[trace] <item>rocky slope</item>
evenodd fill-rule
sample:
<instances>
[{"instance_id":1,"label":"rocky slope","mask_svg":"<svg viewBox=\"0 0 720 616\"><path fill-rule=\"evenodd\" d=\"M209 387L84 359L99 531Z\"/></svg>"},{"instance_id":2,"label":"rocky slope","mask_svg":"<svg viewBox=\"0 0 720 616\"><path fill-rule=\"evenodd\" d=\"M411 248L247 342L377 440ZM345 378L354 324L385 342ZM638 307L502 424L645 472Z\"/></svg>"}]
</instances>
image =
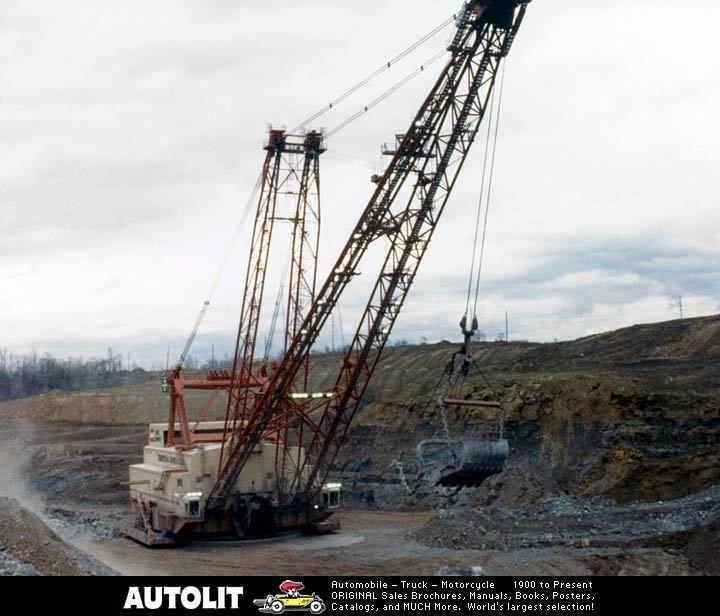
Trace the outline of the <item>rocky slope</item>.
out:
<instances>
[{"instance_id":1,"label":"rocky slope","mask_svg":"<svg viewBox=\"0 0 720 616\"><path fill-rule=\"evenodd\" d=\"M496 436L502 419L511 450L506 470L476 490L460 494L459 503L528 507L554 495L603 496L619 501L676 499L720 483L720 316L637 326L562 343L479 343L473 348L477 363L464 382L458 381L450 394L454 397L500 400L504 414L463 407L447 408L447 426L452 437L482 434ZM440 502L426 485L410 496L404 488L394 459L401 463L412 489L415 477L415 445L420 439L445 433L436 398L450 389L445 379L434 389L456 344L440 343L387 349L333 472L345 485L346 497L355 505L395 509L436 507ZM30 466L33 479L45 494L61 493L71 482L80 493L105 503L122 501L125 492L117 486L126 476L127 464L139 460L147 422L165 418L167 399L157 383L95 392L56 393L0 404L0 419L31 420L38 438ZM314 387L325 387L331 380L340 358L339 353L314 357ZM98 440L96 427L107 424L106 436ZM199 404L200 392L190 392L190 404ZM51 429L40 428L46 421L56 426Z\"/></svg>"},{"instance_id":2,"label":"rocky slope","mask_svg":"<svg viewBox=\"0 0 720 616\"><path fill-rule=\"evenodd\" d=\"M440 555L456 564L480 565L490 573L565 574L617 574L718 573L716 553L720 542L720 511L717 506L720 481L720 316L638 326L563 343L482 343L474 346L476 364L466 379L450 385L441 373L458 344L447 343L387 349L331 475L342 480L346 508L382 509L365 514L398 522L422 516L405 543L412 554ZM80 532L126 550L125 541L114 538L125 511L127 466L140 460L149 422L165 419L167 400L158 383L96 392L55 393L0 404L0 435L17 449L1 467L19 466L46 504L46 510L65 537ZM451 437L505 434L511 445L506 469L474 490L444 495L416 479L415 446L420 439L444 435L446 428ZM92 566L67 553L66 547L8 500L0 503L0 571L15 573L92 572ZM341 359L338 353L313 357L314 388L327 388ZM449 406L443 416L436 401L439 396L501 401L503 411ZM0 489L19 483L18 477L0 474ZM189 404L200 405L200 396L193 392ZM22 537L39 537L25 546Z\"/></svg>"},{"instance_id":3,"label":"rocky slope","mask_svg":"<svg viewBox=\"0 0 720 616\"><path fill-rule=\"evenodd\" d=\"M512 447L506 471L462 499L476 504L529 505L556 495L606 496L620 502L678 498L720 483L720 317L712 317L639 326L559 344L511 344L485 343L475 346L476 367L463 384L457 383L451 392L452 398L493 399L503 402L503 414L465 407L448 407L446 417L451 438L481 434L498 436L498 420L505 418L504 433ZM427 498L404 494L394 459L399 460L411 480L415 466L414 447L420 439L444 434L443 419L434 397L448 392L447 380L436 390L432 389L454 346L436 345L391 351L382 363L378 379L386 382L384 388L370 391L369 403L359 416L335 468L356 501L375 506L426 506Z\"/></svg>"},{"instance_id":4,"label":"rocky slope","mask_svg":"<svg viewBox=\"0 0 720 616\"><path fill-rule=\"evenodd\" d=\"M16 500L0 496L0 575L113 575L113 571L89 556L67 544L43 523L40 518L20 505Z\"/></svg>"}]
</instances>

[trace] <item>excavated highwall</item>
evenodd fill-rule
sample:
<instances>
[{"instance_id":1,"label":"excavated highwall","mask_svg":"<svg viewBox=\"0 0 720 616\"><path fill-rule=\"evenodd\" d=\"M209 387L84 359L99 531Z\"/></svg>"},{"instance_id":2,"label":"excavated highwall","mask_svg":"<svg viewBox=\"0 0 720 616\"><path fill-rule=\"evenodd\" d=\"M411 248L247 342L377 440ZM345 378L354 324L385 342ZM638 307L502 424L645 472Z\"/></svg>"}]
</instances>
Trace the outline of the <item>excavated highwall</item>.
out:
<instances>
[{"instance_id":1,"label":"excavated highwall","mask_svg":"<svg viewBox=\"0 0 720 616\"><path fill-rule=\"evenodd\" d=\"M549 496L572 494L582 496L604 495L620 502L677 498L720 483L720 316L639 326L564 343L483 343L475 346L477 368L455 386L453 397L500 400L505 410L505 433L512 447L505 472L487 481L481 488L461 494L459 502L515 506L534 504ZM33 422L37 429L28 472L36 486L52 499L63 500L71 488L78 500L101 504L124 503L127 465L140 459L148 422L164 419L167 400L156 383L97 392L59 393L0 404L0 416ZM419 440L445 433L435 398L447 388L440 374L458 344L439 344L388 348L366 394L366 404L358 415L332 472L343 481L346 501L356 506L391 509L434 508L442 501L425 485L411 495L403 486L394 459L402 463L410 489L415 489L415 445ZM486 409L448 407L447 420L451 437L498 433L498 414ZM321 388L332 382L340 353L314 357L314 387Z\"/></svg>"}]
</instances>

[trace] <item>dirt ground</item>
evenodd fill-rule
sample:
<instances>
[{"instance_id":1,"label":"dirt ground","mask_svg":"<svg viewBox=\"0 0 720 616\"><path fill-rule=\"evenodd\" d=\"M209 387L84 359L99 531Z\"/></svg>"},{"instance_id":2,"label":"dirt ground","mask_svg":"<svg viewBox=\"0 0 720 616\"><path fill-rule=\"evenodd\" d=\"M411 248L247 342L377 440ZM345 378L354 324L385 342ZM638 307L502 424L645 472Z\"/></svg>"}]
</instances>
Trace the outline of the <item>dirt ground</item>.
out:
<instances>
[{"instance_id":1,"label":"dirt ground","mask_svg":"<svg viewBox=\"0 0 720 616\"><path fill-rule=\"evenodd\" d=\"M0 405L0 492L42 516L52 530L45 532L14 503L0 510L0 573L77 571L66 557L61 539L122 574L432 574L440 570L481 567L486 574L543 575L592 575L719 574L720 542L720 317L640 326L565 343L543 345L523 343L477 345L475 357L482 368L452 387L452 397L500 400L504 417L465 407L447 407L445 419L451 436L496 435L501 422L510 444L510 457L503 473L486 481L480 488L448 497L415 480L414 448L418 440L442 434L444 426L435 397L451 389L428 391L457 345L448 343L389 349L331 475L344 483L343 531L330 536L294 536L245 542L194 542L171 552L148 550L122 537L125 516L127 466L140 460L149 420L161 420L165 399L154 384L90 394L51 394ZM48 550L5 549L20 519ZM317 383L325 380L338 360L337 354L314 358ZM58 553L57 562L45 563L47 550Z\"/></svg>"}]
</instances>

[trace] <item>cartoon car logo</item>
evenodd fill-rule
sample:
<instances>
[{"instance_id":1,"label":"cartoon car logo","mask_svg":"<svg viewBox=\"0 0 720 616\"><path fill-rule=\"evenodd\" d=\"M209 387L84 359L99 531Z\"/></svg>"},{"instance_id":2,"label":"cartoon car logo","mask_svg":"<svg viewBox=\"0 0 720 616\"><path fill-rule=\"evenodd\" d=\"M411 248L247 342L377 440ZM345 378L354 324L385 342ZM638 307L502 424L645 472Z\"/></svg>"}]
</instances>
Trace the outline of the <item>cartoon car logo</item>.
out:
<instances>
[{"instance_id":1,"label":"cartoon car logo","mask_svg":"<svg viewBox=\"0 0 720 616\"><path fill-rule=\"evenodd\" d=\"M326 610L324 602L317 594L305 595L299 593L304 587L303 583L290 580L285 580L279 586L281 594L269 595L264 599L254 599L253 604L258 607L258 611L262 613L282 614L285 610L292 611L308 611L314 614L319 614Z\"/></svg>"}]
</instances>

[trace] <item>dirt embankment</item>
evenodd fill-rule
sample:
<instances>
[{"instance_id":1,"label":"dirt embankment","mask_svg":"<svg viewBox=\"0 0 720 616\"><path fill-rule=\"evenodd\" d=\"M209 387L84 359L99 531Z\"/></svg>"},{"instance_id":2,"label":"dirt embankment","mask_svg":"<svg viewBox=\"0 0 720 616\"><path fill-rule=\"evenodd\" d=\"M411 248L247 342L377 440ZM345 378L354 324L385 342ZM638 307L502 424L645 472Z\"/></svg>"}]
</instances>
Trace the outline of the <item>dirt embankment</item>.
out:
<instances>
[{"instance_id":1,"label":"dirt embankment","mask_svg":"<svg viewBox=\"0 0 720 616\"><path fill-rule=\"evenodd\" d=\"M502 401L505 414L467 407L448 407L445 412L451 438L482 434L498 436L498 418L505 418L504 434L510 442L510 456L505 471L473 492L461 496L461 502L477 505L531 506L548 497L565 495L604 496L620 502L664 500L683 497L720 483L720 317L710 317L635 327L565 343L549 344L484 344L475 346L478 368L452 389L451 397ZM395 395L372 399L358 417L336 466L356 503L377 507L423 507L428 504L422 490L411 497L402 488L394 458L400 461L410 479L415 474L414 445L421 439L444 434L443 419L435 398L449 392L446 381L430 396L450 349L438 344L425 351L423 347L412 348L402 357L392 354L381 363L385 379L397 378ZM425 358L424 371L416 365Z\"/></svg>"},{"instance_id":2,"label":"dirt embankment","mask_svg":"<svg viewBox=\"0 0 720 616\"><path fill-rule=\"evenodd\" d=\"M0 497L0 575L113 575L113 571L93 558L70 546L48 528L38 516L23 507L14 499Z\"/></svg>"},{"instance_id":3,"label":"dirt embankment","mask_svg":"<svg viewBox=\"0 0 720 616\"><path fill-rule=\"evenodd\" d=\"M412 497L404 489L394 460L401 462L412 488L415 475L415 445L423 438L444 435L443 419L435 399L443 394L457 398L494 399L503 402L503 414L464 407L447 407L446 416L450 437L498 433L499 420L505 419L504 434L510 441L511 452L505 472L460 499L470 504L533 505L547 497L568 494L609 497L621 502L678 498L720 483L720 316L637 326L573 341L550 344L522 343L481 343L474 346L475 367L451 389L441 373L458 344L444 343L387 349L333 471L344 482L348 499L354 506L424 508L437 505L432 493L422 489ZM30 467L34 482L44 494L60 496L71 483L81 497L110 504L125 498L118 485L125 478L127 465L139 460L148 422L166 418L168 398L157 383L101 391L72 393L59 392L0 404L0 418L31 420L39 434ZM313 388L330 382L341 356L337 353L313 357ZM188 407L199 408L205 393L188 391Z\"/></svg>"},{"instance_id":4,"label":"dirt embankment","mask_svg":"<svg viewBox=\"0 0 720 616\"><path fill-rule=\"evenodd\" d=\"M38 422L68 422L76 424L137 425L146 425L152 422L166 420L168 411L168 396L162 393L160 381L129 386L123 386L102 390L94 390L75 392L57 391L22 399L8 401L0 403L0 416L9 419L23 419ZM202 392L187 391L186 397L190 405L201 405L207 398Z\"/></svg>"}]
</instances>

